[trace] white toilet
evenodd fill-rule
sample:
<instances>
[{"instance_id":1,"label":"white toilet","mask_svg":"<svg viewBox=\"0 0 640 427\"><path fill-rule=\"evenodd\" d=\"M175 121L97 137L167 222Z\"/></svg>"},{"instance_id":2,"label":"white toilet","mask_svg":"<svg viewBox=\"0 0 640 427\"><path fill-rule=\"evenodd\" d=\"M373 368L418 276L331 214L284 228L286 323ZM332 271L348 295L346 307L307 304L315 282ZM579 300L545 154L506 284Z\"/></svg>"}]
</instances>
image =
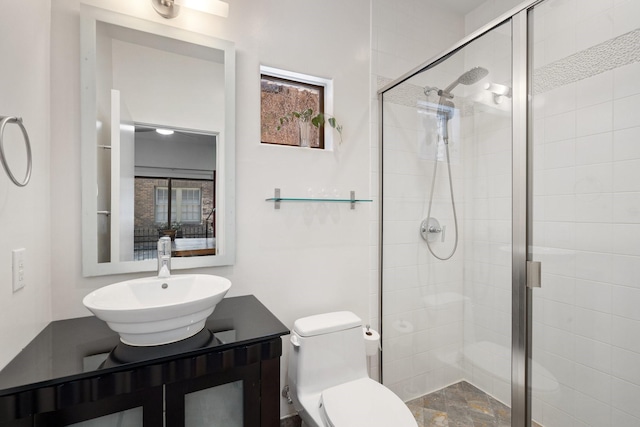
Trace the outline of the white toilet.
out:
<instances>
[{"instance_id":1,"label":"white toilet","mask_svg":"<svg viewBox=\"0 0 640 427\"><path fill-rule=\"evenodd\" d=\"M416 421L408 408L399 397L382 385L368 377L366 366L365 346L361 319L351 312L344 311L311 316L296 320L290 337L291 347L289 357L288 379L291 396L295 407L305 426L310 427L417 427Z\"/></svg>"}]
</instances>

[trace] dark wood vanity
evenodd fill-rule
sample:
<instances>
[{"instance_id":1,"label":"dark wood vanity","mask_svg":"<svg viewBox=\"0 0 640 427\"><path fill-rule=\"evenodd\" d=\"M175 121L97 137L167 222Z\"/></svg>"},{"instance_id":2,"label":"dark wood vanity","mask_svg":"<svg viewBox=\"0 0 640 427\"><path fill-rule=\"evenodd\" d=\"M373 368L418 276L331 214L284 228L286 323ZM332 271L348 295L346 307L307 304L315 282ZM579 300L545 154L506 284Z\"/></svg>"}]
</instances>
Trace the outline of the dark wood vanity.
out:
<instances>
[{"instance_id":1,"label":"dark wood vanity","mask_svg":"<svg viewBox=\"0 0 640 427\"><path fill-rule=\"evenodd\" d=\"M133 347L120 343L118 335L95 316L51 322L0 374L0 426L63 426L133 409L141 411L144 427L162 426L164 417L167 426L176 427L184 426L186 417L185 398L188 394L234 383L241 399L238 418L243 426L278 427L280 422L279 407L280 357L282 353L282 338L290 332L272 313L253 296L223 298L207 321L205 329L192 337L176 343L152 347Z\"/></svg>"}]
</instances>

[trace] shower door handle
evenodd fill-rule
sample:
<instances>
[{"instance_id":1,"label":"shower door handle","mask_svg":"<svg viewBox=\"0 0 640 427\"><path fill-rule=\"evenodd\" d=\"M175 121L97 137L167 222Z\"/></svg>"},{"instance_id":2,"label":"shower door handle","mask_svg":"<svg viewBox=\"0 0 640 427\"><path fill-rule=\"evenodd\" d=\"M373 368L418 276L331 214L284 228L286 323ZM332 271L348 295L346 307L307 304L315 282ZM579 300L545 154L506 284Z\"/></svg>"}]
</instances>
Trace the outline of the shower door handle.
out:
<instances>
[{"instance_id":1,"label":"shower door handle","mask_svg":"<svg viewBox=\"0 0 640 427\"><path fill-rule=\"evenodd\" d=\"M528 288L541 288L541 262L537 261L527 261L527 266L526 270L527 282L526 284Z\"/></svg>"}]
</instances>

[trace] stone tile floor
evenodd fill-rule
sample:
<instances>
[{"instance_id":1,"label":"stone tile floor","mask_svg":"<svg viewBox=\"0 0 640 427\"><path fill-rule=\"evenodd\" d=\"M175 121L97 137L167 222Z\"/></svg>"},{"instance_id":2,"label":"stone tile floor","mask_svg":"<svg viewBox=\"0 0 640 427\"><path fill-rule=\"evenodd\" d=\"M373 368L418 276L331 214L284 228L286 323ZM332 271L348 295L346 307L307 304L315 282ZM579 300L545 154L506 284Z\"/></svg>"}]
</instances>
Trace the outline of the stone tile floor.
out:
<instances>
[{"instance_id":1,"label":"stone tile floor","mask_svg":"<svg viewBox=\"0 0 640 427\"><path fill-rule=\"evenodd\" d=\"M414 415L420 427L510 427L510 408L469 383L463 381L408 402L407 405ZM533 423L533 427L541 427L537 424Z\"/></svg>"},{"instance_id":2,"label":"stone tile floor","mask_svg":"<svg viewBox=\"0 0 640 427\"><path fill-rule=\"evenodd\" d=\"M503 404L469 383L463 381L406 403L415 417L419 427L511 427L510 414L510 408ZM281 427L300 427L302 420L296 415L282 420ZM542 427L538 424L533 422L532 427Z\"/></svg>"}]
</instances>

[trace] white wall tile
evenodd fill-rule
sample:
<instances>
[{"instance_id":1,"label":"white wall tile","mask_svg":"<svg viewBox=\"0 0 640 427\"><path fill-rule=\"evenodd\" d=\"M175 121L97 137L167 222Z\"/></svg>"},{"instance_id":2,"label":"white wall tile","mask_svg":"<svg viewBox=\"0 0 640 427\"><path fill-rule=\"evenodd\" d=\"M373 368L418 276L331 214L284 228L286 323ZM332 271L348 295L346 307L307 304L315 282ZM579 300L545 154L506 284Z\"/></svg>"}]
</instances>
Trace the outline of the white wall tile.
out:
<instances>
[{"instance_id":1,"label":"white wall tile","mask_svg":"<svg viewBox=\"0 0 640 427\"><path fill-rule=\"evenodd\" d=\"M612 276L612 283L634 287L640 289L640 257L636 256L614 255L612 259L613 263Z\"/></svg>"},{"instance_id":2,"label":"white wall tile","mask_svg":"<svg viewBox=\"0 0 640 427\"><path fill-rule=\"evenodd\" d=\"M612 355L612 348L609 344L583 337L577 336L575 339L575 355L574 360L579 363L600 371L607 373L611 373Z\"/></svg>"},{"instance_id":3,"label":"white wall tile","mask_svg":"<svg viewBox=\"0 0 640 427\"><path fill-rule=\"evenodd\" d=\"M617 192L640 191L640 160L630 160L626 161L616 162L613 171L613 190Z\"/></svg>"},{"instance_id":4,"label":"white wall tile","mask_svg":"<svg viewBox=\"0 0 640 427\"><path fill-rule=\"evenodd\" d=\"M634 63L617 68L613 71L614 75L614 95L615 99L623 98L640 93L640 79L638 79L638 75L640 75L640 62L636 62Z\"/></svg>"},{"instance_id":5,"label":"white wall tile","mask_svg":"<svg viewBox=\"0 0 640 427\"><path fill-rule=\"evenodd\" d=\"M599 164L575 167L575 186L574 191L577 193L594 193L611 192L613 185L613 178L614 172L612 164L608 163Z\"/></svg>"},{"instance_id":6,"label":"white wall tile","mask_svg":"<svg viewBox=\"0 0 640 427\"><path fill-rule=\"evenodd\" d=\"M576 25L576 49L580 51L606 41L613 37L614 32L613 15L613 8L599 12L596 16L591 16L584 20L580 20ZM584 5L589 5L595 2L591 0L587 2L583 2ZM587 16L582 14L583 10L580 10L580 16Z\"/></svg>"},{"instance_id":7,"label":"white wall tile","mask_svg":"<svg viewBox=\"0 0 640 427\"><path fill-rule=\"evenodd\" d=\"M576 138L575 143L575 164L580 165L586 165L590 164L611 162L613 159L613 137L611 131L602 133Z\"/></svg>"},{"instance_id":8,"label":"white wall tile","mask_svg":"<svg viewBox=\"0 0 640 427\"><path fill-rule=\"evenodd\" d=\"M612 383L612 406L637 418L640 418L640 405L637 404L640 402L640 386L637 385L619 378L613 378Z\"/></svg>"},{"instance_id":9,"label":"white wall tile","mask_svg":"<svg viewBox=\"0 0 640 427\"><path fill-rule=\"evenodd\" d=\"M574 320L575 320L573 332L580 336L604 343L610 343L611 326L612 322L610 314L576 307L574 313Z\"/></svg>"},{"instance_id":10,"label":"white wall tile","mask_svg":"<svg viewBox=\"0 0 640 427\"><path fill-rule=\"evenodd\" d=\"M571 111L569 112L548 117L544 120L544 142L550 142L575 138L576 134L576 111Z\"/></svg>"},{"instance_id":11,"label":"white wall tile","mask_svg":"<svg viewBox=\"0 0 640 427\"><path fill-rule=\"evenodd\" d=\"M639 17L640 15L640 4L634 0L625 0L627 1L616 2L614 9L614 36L621 35L640 27Z\"/></svg>"},{"instance_id":12,"label":"white wall tile","mask_svg":"<svg viewBox=\"0 0 640 427\"><path fill-rule=\"evenodd\" d=\"M640 425L640 418L631 415L616 409L612 409L612 425L618 427L635 427Z\"/></svg>"},{"instance_id":13,"label":"white wall tile","mask_svg":"<svg viewBox=\"0 0 640 427\"><path fill-rule=\"evenodd\" d=\"M544 157L544 164L547 169L552 169L566 167L575 165L576 142L573 138L568 140L558 141L545 144Z\"/></svg>"},{"instance_id":14,"label":"white wall tile","mask_svg":"<svg viewBox=\"0 0 640 427\"><path fill-rule=\"evenodd\" d=\"M612 252L614 243L613 242L613 225L605 223L575 223L575 244L574 249L581 251L608 253Z\"/></svg>"},{"instance_id":15,"label":"white wall tile","mask_svg":"<svg viewBox=\"0 0 640 427\"><path fill-rule=\"evenodd\" d=\"M546 427L561 427L572 426L574 423L574 418L567 413L560 409L556 407L545 402L543 405L543 413L542 424Z\"/></svg>"},{"instance_id":16,"label":"white wall tile","mask_svg":"<svg viewBox=\"0 0 640 427\"><path fill-rule=\"evenodd\" d=\"M640 255L640 245L638 245L640 237L640 225L636 224L615 224L613 227L613 250L615 254L632 255L636 256Z\"/></svg>"},{"instance_id":17,"label":"white wall tile","mask_svg":"<svg viewBox=\"0 0 640 427\"><path fill-rule=\"evenodd\" d=\"M552 169L538 172L540 173L546 195L563 194L573 194L576 190L577 187L584 188L584 191L579 192L593 192L594 187L598 185L595 181L597 177L589 177L589 180L585 184L581 183L584 179L584 167L568 167L566 168Z\"/></svg>"},{"instance_id":18,"label":"white wall tile","mask_svg":"<svg viewBox=\"0 0 640 427\"><path fill-rule=\"evenodd\" d=\"M614 122L613 113L613 102L604 102L599 104L594 105L579 109L576 112L576 136L580 137L600 133L612 131Z\"/></svg>"},{"instance_id":19,"label":"white wall tile","mask_svg":"<svg viewBox=\"0 0 640 427\"><path fill-rule=\"evenodd\" d=\"M597 104L601 104L607 101L611 101L613 98L613 81L614 71L607 71L584 79L577 82L577 92L576 105L579 110L587 106L593 106ZM612 108L611 104L606 106L607 109ZM595 45L590 43L589 47ZM598 116L598 120L602 119ZM602 19L600 16L598 19ZM604 106L600 108L605 108Z\"/></svg>"},{"instance_id":20,"label":"white wall tile","mask_svg":"<svg viewBox=\"0 0 640 427\"><path fill-rule=\"evenodd\" d=\"M640 126L640 117L637 113L640 106L640 95L636 94L615 100L613 106L613 128L617 130ZM607 120L607 116L603 119Z\"/></svg>"},{"instance_id":21,"label":"white wall tile","mask_svg":"<svg viewBox=\"0 0 640 427\"><path fill-rule=\"evenodd\" d=\"M640 127L634 127L626 129L614 131L614 160L621 160L640 159L640 146L637 142L640 138Z\"/></svg>"},{"instance_id":22,"label":"white wall tile","mask_svg":"<svg viewBox=\"0 0 640 427\"><path fill-rule=\"evenodd\" d=\"M542 292L537 292L540 297L567 304L574 304L576 293L576 280L572 277L550 274L545 274L543 271L542 282L545 285L539 290Z\"/></svg>"},{"instance_id":23,"label":"white wall tile","mask_svg":"<svg viewBox=\"0 0 640 427\"><path fill-rule=\"evenodd\" d=\"M615 308L616 306L615 315L625 317L635 320L640 320L640 310L637 309L640 307L640 289L629 288L624 286L612 286L612 303Z\"/></svg>"},{"instance_id":24,"label":"white wall tile","mask_svg":"<svg viewBox=\"0 0 640 427\"><path fill-rule=\"evenodd\" d=\"M610 425L611 413L611 409L609 405L609 399L602 401L579 392L575 394L575 416L587 425L596 425L601 426ZM582 391L585 390L590 392L593 391L597 392L594 388L592 384L586 384L587 382L596 380L596 378L582 377L577 374L577 378L586 380L580 384L578 390ZM606 384L601 384L602 390L608 390ZM606 376L602 376L598 379L609 379L610 377Z\"/></svg>"},{"instance_id":25,"label":"white wall tile","mask_svg":"<svg viewBox=\"0 0 640 427\"><path fill-rule=\"evenodd\" d=\"M558 195L556 196L549 196L545 197L544 210L544 216L545 220L557 222L564 221L562 222L574 221L576 218L576 195Z\"/></svg>"},{"instance_id":26,"label":"white wall tile","mask_svg":"<svg viewBox=\"0 0 640 427\"><path fill-rule=\"evenodd\" d=\"M538 106L539 110L543 115L545 117L551 117L562 113L566 113L575 111L577 104L577 97L580 96L577 92L578 85L574 83L570 83L553 89L547 92L536 95L536 97L540 103Z\"/></svg>"},{"instance_id":27,"label":"white wall tile","mask_svg":"<svg viewBox=\"0 0 640 427\"><path fill-rule=\"evenodd\" d=\"M614 198L612 194L608 193L588 193L586 194L577 194L575 197L575 221L580 222L607 223L613 221L614 202Z\"/></svg>"},{"instance_id":28,"label":"white wall tile","mask_svg":"<svg viewBox=\"0 0 640 427\"><path fill-rule=\"evenodd\" d=\"M618 316L612 316L611 342L614 346L640 354L640 321Z\"/></svg>"},{"instance_id":29,"label":"white wall tile","mask_svg":"<svg viewBox=\"0 0 640 427\"><path fill-rule=\"evenodd\" d=\"M576 280L576 290L575 301L576 305L580 307L605 313L612 313L612 288L610 284L585 280Z\"/></svg>"},{"instance_id":30,"label":"white wall tile","mask_svg":"<svg viewBox=\"0 0 640 427\"><path fill-rule=\"evenodd\" d=\"M636 193L616 193L613 197L613 203L614 221L617 223L633 223L635 224L640 223L640 192Z\"/></svg>"}]
</instances>

